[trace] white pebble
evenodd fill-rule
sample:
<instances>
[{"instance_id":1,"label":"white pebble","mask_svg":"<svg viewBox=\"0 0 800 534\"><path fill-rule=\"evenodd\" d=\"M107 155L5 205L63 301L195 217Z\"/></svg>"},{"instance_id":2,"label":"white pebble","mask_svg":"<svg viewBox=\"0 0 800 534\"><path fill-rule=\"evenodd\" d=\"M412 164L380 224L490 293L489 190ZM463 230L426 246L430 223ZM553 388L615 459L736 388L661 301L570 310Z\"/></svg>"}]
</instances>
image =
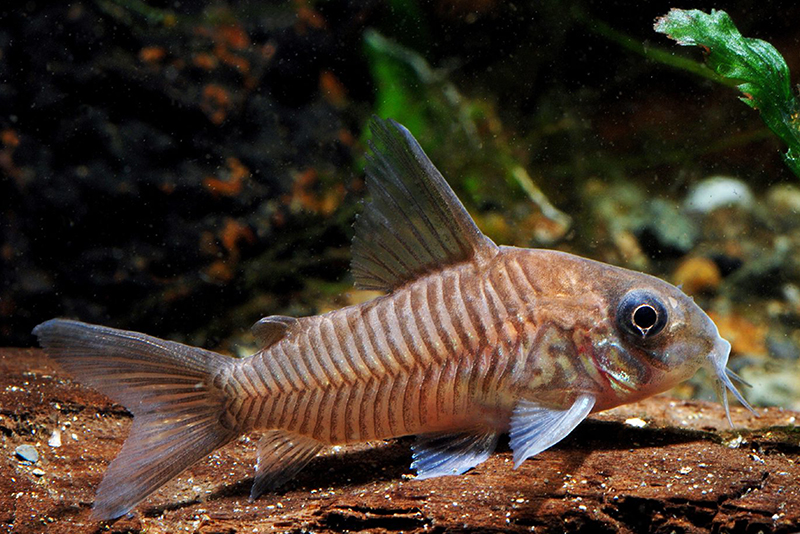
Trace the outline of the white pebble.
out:
<instances>
[{"instance_id":1,"label":"white pebble","mask_svg":"<svg viewBox=\"0 0 800 534\"><path fill-rule=\"evenodd\" d=\"M634 418L630 418L625 420L624 423L629 426L631 426L637 428L642 428L646 427L648 423L644 420L640 418L636 417Z\"/></svg>"},{"instance_id":2,"label":"white pebble","mask_svg":"<svg viewBox=\"0 0 800 534\"><path fill-rule=\"evenodd\" d=\"M48 441L48 446L55 448L61 447L62 443L61 438L61 431L57 428L53 430L53 431Z\"/></svg>"},{"instance_id":3,"label":"white pebble","mask_svg":"<svg viewBox=\"0 0 800 534\"><path fill-rule=\"evenodd\" d=\"M749 186L740 180L734 178L722 176L714 176L705 179L693 186L690 190L684 203L685 210L692 212L707 213L719 208L737 205L746 209L752 206L754 198Z\"/></svg>"}]
</instances>

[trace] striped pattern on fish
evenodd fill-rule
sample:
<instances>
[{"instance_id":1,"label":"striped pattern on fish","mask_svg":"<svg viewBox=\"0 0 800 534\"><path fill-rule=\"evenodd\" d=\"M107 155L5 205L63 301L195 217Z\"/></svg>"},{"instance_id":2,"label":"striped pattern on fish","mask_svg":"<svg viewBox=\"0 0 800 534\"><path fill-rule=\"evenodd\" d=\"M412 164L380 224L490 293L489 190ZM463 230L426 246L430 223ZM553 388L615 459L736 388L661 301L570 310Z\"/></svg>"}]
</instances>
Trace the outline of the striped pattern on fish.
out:
<instances>
[{"instance_id":1,"label":"striped pattern on fish","mask_svg":"<svg viewBox=\"0 0 800 534\"><path fill-rule=\"evenodd\" d=\"M458 425L478 403L493 405L498 391L508 385L513 367L521 364L513 348L519 342L518 328L509 321L506 309L494 307L489 294L496 292L491 281L481 282L474 265L465 264L412 283L403 290L359 306L298 320L286 337L237 367L230 380L248 400L231 410L235 418L253 428L285 428L330 444L370 440L417 433L422 429L443 429ZM509 284L500 291L517 293L522 289ZM503 330L503 344L497 343Z\"/></svg>"},{"instance_id":2,"label":"striped pattern on fish","mask_svg":"<svg viewBox=\"0 0 800 534\"><path fill-rule=\"evenodd\" d=\"M527 251L505 248L484 267L468 262L422 278L389 295L361 305L297 320L284 338L237 366L229 381L230 415L246 428L279 428L303 434L327 444L340 444L457 428L466 424L507 427L501 414L509 415L520 390L530 384L532 373L554 361L539 362L535 356L556 345L551 337L536 334L543 331L535 313L537 289L528 270L537 263L523 261ZM561 359L573 382L580 372L596 380L595 366L580 365L587 360ZM576 325L561 325L571 329Z\"/></svg>"},{"instance_id":3,"label":"striped pattern on fish","mask_svg":"<svg viewBox=\"0 0 800 534\"><path fill-rule=\"evenodd\" d=\"M489 458L501 433L508 430L516 466L566 437L587 415L663 391L692 375L701 366L712 367L727 411L727 390L748 406L731 382L732 373L725 368L730 348L706 314L677 288L656 278L560 252L497 246L482 233L408 131L396 123L375 118L366 181L371 200L356 223L352 270L358 287L387 291L376 300L313 317L267 316L252 327L261 349L249 358L238 359L133 332L59 319L47 321L34 330L47 354L78 379L127 407L135 415L131 433L99 486L92 513L101 521L119 517L190 465L247 431L262 430L251 499L288 481L326 446L416 434L412 466L419 479L464 473Z\"/></svg>"}]
</instances>

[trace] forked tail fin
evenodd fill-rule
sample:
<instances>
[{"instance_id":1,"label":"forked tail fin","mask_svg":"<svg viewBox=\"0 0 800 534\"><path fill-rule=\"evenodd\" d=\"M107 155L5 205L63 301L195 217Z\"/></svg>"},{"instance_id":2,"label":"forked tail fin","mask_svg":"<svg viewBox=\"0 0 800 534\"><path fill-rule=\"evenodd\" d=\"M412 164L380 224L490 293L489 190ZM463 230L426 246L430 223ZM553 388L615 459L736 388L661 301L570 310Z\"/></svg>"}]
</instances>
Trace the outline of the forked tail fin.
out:
<instances>
[{"instance_id":1,"label":"forked tail fin","mask_svg":"<svg viewBox=\"0 0 800 534\"><path fill-rule=\"evenodd\" d=\"M135 415L132 428L120 452L108 468L98 490L93 511L94 519L105 520L119 517L169 480L216 449L239 435L233 425L224 418L226 398L219 380L215 384L215 377L223 377L234 363L234 359L209 351L136 333L67 320L54 319L38 325L33 332L46 352L79 381L97 389L124 406Z\"/></svg>"}]
</instances>

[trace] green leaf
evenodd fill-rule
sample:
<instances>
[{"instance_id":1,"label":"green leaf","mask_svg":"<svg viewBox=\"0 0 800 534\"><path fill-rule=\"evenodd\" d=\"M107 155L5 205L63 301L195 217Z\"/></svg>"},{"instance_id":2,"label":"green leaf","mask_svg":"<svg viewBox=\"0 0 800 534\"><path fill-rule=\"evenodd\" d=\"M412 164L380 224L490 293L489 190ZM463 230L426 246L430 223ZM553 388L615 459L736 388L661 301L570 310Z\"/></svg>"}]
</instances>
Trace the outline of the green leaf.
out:
<instances>
[{"instance_id":1,"label":"green leaf","mask_svg":"<svg viewBox=\"0 0 800 534\"><path fill-rule=\"evenodd\" d=\"M739 90L745 95L740 99L751 107L760 111L762 118L769 129L790 147L784 158L791 170L800 178L800 104L792 90L789 69L780 53L770 44L762 40L743 37L726 12L713 10L708 14L698 10L672 9L668 14L656 20L654 31L665 34L682 46L701 46L706 52L706 60L709 67L722 77L735 81Z\"/></svg>"}]
</instances>

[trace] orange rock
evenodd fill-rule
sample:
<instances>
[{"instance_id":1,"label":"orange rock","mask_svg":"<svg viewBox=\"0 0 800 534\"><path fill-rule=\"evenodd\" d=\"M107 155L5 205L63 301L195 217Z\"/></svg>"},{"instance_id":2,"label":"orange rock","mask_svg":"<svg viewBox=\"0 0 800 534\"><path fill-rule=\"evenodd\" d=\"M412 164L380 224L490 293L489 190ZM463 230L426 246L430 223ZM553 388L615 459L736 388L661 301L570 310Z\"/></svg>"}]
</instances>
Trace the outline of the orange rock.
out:
<instances>
[{"instance_id":1,"label":"orange rock","mask_svg":"<svg viewBox=\"0 0 800 534\"><path fill-rule=\"evenodd\" d=\"M3 146L0 149L0 171L15 179L17 186L21 189L25 187L24 172L15 164L13 156L15 150L19 144L20 140L16 132L11 129L5 129L0 134L0 144Z\"/></svg>"},{"instance_id":2,"label":"orange rock","mask_svg":"<svg viewBox=\"0 0 800 534\"><path fill-rule=\"evenodd\" d=\"M250 227L230 217L226 222L221 233L221 239L223 247L227 250L230 256L238 258L239 251L238 244L242 239L251 244L255 242L255 235Z\"/></svg>"},{"instance_id":3,"label":"orange rock","mask_svg":"<svg viewBox=\"0 0 800 534\"><path fill-rule=\"evenodd\" d=\"M681 286L684 292L689 295L693 295L705 292L712 292L717 289L721 281L721 274L716 264L710 259L696 256L692 256L683 260L677 268L672 277L675 284Z\"/></svg>"},{"instance_id":4,"label":"orange rock","mask_svg":"<svg viewBox=\"0 0 800 534\"><path fill-rule=\"evenodd\" d=\"M217 58L210 54L206 53L198 53L193 58L193 64L198 67L207 70L212 70L216 68L218 64Z\"/></svg>"},{"instance_id":5,"label":"orange rock","mask_svg":"<svg viewBox=\"0 0 800 534\"><path fill-rule=\"evenodd\" d=\"M241 162L238 158L234 157L229 157L225 160L228 166L232 180L242 180L249 177L251 174L248 168L244 165Z\"/></svg>"},{"instance_id":6,"label":"orange rock","mask_svg":"<svg viewBox=\"0 0 800 534\"><path fill-rule=\"evenodd\" d=\"M324 193L318 204L317 211L325 216L329 216L336 211L344 198L346 192L344 187L342 184L338 184Z\"/></svg>"},{"instance_id":7,"label":"orange rock","mask_svg":"<svg viewBox=\"0 0 800 534\"><path fill-rule=\"evenodd\" d=\"M295 175L291 194L283 196L284 202L289 205L293 211L304 210L316 212L318 204L318 200L315 195L312 188L318 177L317 169L309 168L300 172Z\"/></svg>"},{"instance_id":8,"label":"orange rock","mask_svg":"<svg viewBox=\"0 0 800 534\"><path fill-rule=\"evenodd\" d=\"M303 35L307 32L308 29L324 29L327 25L325 20L319 12L307 5L305 1L301 0L298 1L297 20L295 27L298 34Z\"/></svg>"},{"instance_id":9,"label":"orange rock","mask_svg":"<svg viewBox=\"0 0 800 534\"><path fill-rule=\"evenodd\" d=\"M246 31L239 24L233 23L231 24L221 25L216 28L215 35L217 41L223 43L232 49L237 50L241 50L250 46L250 38Z\"/></svg>"},{"instance_id":10,"label":"orange rock","mask_svg":"<svg viewBox=\"0 0 800 534\"><path fill-rule=\"evenodd\" d=\"M231 98L229 93L220 85L211 83L206 85L203 89L202 94L202 102L201 106L214 124L218 125L222 123L226 117L226 113L231 104Z\"/></svg>"},{"instance_id":11,"label":"orange rock","mask_svg":"<svg viewBox=\"0 0 800 534\"><path fill-rule=\"evenodd\" d=\"M139 53L139 57L142 62L149 63L155 63L161 61L165 57L166 53L165 48L158 46L151 46L142 48Z\"/></svg>"},{"instance_id":12,"label":"orange rock","mask_svg":"<svg viewBox=\"0 0 800 534\"><path fill-rule=\"evenodd\" d=\"M5 147L15 148L19 145L20 141L18 136L14 130L10 129L7 129L0 132L0 140Z\"/></svg>"},{"instance_id":13,"label":"orange rock","mask_svg":"<svg viewBox=\"0 0 800 534\"><path fill-rule=\"evenodd\" d=\"M234 278L235 274L230 265L224 260L220 259L215 261L204 270L204 274L208 277L209 280L218 283L225 283L230 281Z\"/></svg>"},{"instance_id":14,"label":"orange rock","mask_svg":"<svg viewBox=\"0 0 800 534\"><path fill-rule=\"evenodd\" d=\"M203 183L206 188L216 194L224 196L236 196L242 191L244 179L248 178L251 174L248 168L242 164L238 158L230 157L226 161L228 168L228 179L223 179L211 176L204 179Z\"/></svg>"},{"instance_id":15,"label":"orange rock","mask_svg":"<svg viewBox=\"0 0 800 534\"><path fill-rule=\"evenodd\" d=\"M211 176L207 176L203 181L204 186L213 193L222 196L236 196L242 191L242 184L241 180L225 180Z\"/></svg>"},{"instance_id":16,"label":"orange rock","mask_svg":"<svg viewBox=\"0 0 800 534\"><path fill-rule=\"evenodd\" d=\"M230 102L230 97L227 91L219 85L215 84L208 84L203 89L203 98L219 106L228 106Z\"/></svg>"},{"instance_id":17,"label":"orange rock","mask_svg":"<svg viewBox=\"0 0 800 534\"><path fill-rule=\"evenodd\" d=\"M337 137L340 142L346 146L351 147L355 144L355 139L350 131L342 127L337 133Z\"/></svg>"},{"instance_id":18,"label":"orange rock","mask_svg":"<svg viewBox=\"0 0 800 534\"><path fill-rule=\"evenodd\" d=\"M731 343L732 349L732 353L739 354L746 354L752 356L766 356L767 352L765 339L768 329L766 325L758 325L739 315L734 314L722 315L712 312L708 312L709 317L714 321L718 328L720 335Z\"/></svg>"},{"instance_id":19,"label":"orange rock","mask_svg":"<svg viewBox=\"0 0 800 534\"><path fill-rule=\"evenodd\" d=\"M347 104L347 90L339 79L331 71L325 70L320 74L319 83L320 91L325 99L334 107L341 108Z\"/></svg>"}]
</instances>

